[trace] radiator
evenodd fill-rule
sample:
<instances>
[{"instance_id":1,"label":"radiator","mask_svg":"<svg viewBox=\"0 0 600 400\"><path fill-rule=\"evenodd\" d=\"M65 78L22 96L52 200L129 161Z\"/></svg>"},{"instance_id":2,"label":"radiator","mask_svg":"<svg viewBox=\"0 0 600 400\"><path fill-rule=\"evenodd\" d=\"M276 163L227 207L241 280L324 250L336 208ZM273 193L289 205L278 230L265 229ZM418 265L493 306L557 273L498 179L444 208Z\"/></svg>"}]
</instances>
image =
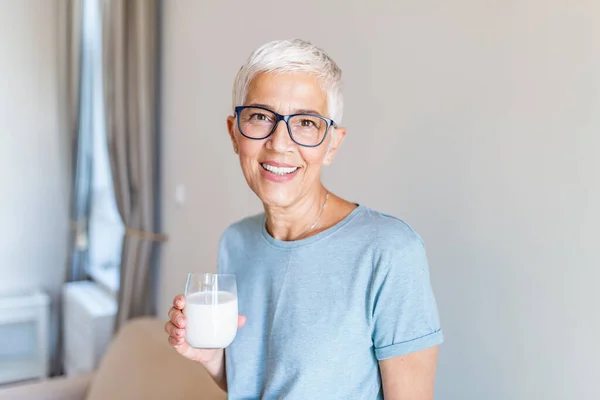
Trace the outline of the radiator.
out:
<instances>
[{"instance_id":1,"label":"radiator","mask_svg":"<svg viewBox=\"0 0 600 400\"><path fill-rule=\"evenodd\" d=\"M64 370L67 375L71 375L93 371L97 366L113 336L114 324L117 308L116 300L102 287L91 281L80 281L63 284L63 330Z\"/></svg>"},{"instance_id":2,"label":"radiator","mask_svg":"<svg viewBox=\"0 0 600 400\"><path fill-rule=\"evenodd\" d=\"M10 296L0 298L0 384L29 379L43 378L47 376L49 364L49 315L50 299L47 294L40 292Z\"/></svg>"}]
</instances>

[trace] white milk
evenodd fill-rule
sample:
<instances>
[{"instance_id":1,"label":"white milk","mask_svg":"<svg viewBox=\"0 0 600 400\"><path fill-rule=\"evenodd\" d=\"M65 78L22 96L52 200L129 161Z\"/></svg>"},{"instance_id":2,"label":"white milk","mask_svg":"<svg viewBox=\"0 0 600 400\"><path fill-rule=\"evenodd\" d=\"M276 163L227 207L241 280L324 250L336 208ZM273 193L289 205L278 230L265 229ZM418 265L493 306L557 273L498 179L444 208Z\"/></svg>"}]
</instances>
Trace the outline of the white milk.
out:
<instances>
[{"instance_id":1,"label":"white milk","mask_svg":"<svg viewBox=\"0 0 600 400\"><path fill-rule=\"evenodd\" d=\"M186 340L191 347L200 348L225 348L232 342L236 334L238 322L238 304L236 296L228 292L218 291L220 292L197 292L186 297L186 304L184 310L187 319L186 334Z\"/></svg>"}]
</instances>

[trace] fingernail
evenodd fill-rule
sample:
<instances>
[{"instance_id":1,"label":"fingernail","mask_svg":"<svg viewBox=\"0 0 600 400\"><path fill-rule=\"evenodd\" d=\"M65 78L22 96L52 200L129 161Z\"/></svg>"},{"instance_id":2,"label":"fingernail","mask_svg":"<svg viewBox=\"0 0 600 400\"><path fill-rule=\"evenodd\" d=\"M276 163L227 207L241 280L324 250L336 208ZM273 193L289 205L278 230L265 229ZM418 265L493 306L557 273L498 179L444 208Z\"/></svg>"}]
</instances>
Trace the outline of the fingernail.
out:
<instances>
[{"instance_id":1,"label":"fingernail","mask_svg":"<svg viewBox=\"0 0 600 400\"><path fill-rule=\"evenodd\" d=\"M179 324L179 325L183 323L183 319L182 317L178 317L176 320L177 324Z\"/></svg>"}]
</instances>

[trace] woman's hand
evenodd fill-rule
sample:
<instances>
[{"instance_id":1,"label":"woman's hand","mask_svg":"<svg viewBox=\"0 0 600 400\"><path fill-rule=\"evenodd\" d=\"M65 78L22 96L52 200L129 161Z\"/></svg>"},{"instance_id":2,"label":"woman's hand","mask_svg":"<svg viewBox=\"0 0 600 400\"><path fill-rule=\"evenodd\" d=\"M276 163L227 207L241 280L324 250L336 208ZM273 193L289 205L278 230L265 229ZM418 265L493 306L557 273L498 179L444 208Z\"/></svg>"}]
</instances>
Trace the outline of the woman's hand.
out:
<instances>
[{"instance_id":1,"label":"woman's hand","mask_svg":"<svg viewBox=\"0 0 600 400\"><path fill-rule=\"evenodd\" d=\"M172 347L180 354L187 358L200 363L204 365L210 372L220 370L220 364L222 364L223 353L223 349L199 349L191 347L185 340L186 334L186 318L182 311L185 306L185 296L180 294L174 297L173 305L168 313L169 320L165 325L165 330L169 335L168 340ZM238 328L243 327L246 321L246 317L242 315L238 315Z\"/></svg>"}]
</instances>

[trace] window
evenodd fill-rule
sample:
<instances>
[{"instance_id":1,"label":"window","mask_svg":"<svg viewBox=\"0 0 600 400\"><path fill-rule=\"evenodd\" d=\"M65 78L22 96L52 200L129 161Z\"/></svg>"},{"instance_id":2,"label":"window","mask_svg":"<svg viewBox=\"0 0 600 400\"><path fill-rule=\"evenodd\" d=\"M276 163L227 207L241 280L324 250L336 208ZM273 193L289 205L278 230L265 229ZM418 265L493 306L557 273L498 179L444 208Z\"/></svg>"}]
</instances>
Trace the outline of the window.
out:
<instances>
[{"instance_id":1,"label":"window","mask_svg":"<svg viewBox=\"0 0 600 400\"><path fill-rule=\"evenodd\" d=\"M91 101L85 105L91 108L93 132L91 199L91 208L89 222L89 246L88 273L91 278L111 291L116 292L119 287L119 268L124 227L116 206L108 152L104 116L103 84L102 77L102 57L101 5L99 0L83 0L83 51L89 52L92 81L92 92Z\"/></svg>"}]
</instances>

